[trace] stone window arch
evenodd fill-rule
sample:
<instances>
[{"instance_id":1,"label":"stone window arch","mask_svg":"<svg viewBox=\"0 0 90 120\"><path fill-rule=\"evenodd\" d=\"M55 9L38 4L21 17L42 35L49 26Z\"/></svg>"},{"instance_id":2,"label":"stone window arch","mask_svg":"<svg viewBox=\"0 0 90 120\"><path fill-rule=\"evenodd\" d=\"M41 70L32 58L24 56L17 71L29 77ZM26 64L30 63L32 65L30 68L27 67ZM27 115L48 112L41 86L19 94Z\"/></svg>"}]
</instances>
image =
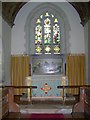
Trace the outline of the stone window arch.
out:
<instances>
[{"instance_id":1,"label":"stone window arch","mask_svg":"<svg viewBox=\"0 0 90 120\"><path fill-rule=\"evenodd\" d=\"M25 35L26 43L25 45L26 49L26 53L29 54L36 54L35 48L36 50L35 41L35 34L36 20L38 20L40 16L48 12L48 13L53 15L57 18L58 18L60 25L59 23L60 31L60 54L66 54L68 50L69 43L68 40L69 42L68 36L69 38L69 32L70 26L69 28L69 23L65 14L64 11L63 11L58 7L55 5L51 3L43 3L39 5L31 12L30 13L27 18L25 26L25 30L26 34ZM43 42L44 40L44 36L42 36L43 38ZM54 53L54 49L53 52L50 53ZM44 53L46 52L42 52L42 54ZM53 34L52 37L50 38L53 38Z\"/></svg>"}]
</instances>

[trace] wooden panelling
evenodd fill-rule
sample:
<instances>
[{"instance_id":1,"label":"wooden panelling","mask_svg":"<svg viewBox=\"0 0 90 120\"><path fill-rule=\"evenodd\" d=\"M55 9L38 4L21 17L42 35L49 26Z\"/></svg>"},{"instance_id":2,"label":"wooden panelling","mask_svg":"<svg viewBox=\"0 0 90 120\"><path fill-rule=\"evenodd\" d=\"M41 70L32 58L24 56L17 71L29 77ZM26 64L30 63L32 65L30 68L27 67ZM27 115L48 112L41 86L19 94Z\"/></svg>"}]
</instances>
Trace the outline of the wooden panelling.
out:
<instances>
[{"instance_id":1,"label":"wooden panelling","mask_svg":"<svg viewBox=\"0 0 90 120\"><path fill-rule=\"evenodd\" d=\"M8 91L8 88L5 87L5 88L1 88L0 90L2 91L2 97L1 97L0 106L2 105L2 109L0 109L0 110L3 110L0 112L0 117L2 117L3 118L6 115L8 114L9 111L8 94L9 91ZM2 89L2 90L1 89Z\"/></svg>"}]
</instances>

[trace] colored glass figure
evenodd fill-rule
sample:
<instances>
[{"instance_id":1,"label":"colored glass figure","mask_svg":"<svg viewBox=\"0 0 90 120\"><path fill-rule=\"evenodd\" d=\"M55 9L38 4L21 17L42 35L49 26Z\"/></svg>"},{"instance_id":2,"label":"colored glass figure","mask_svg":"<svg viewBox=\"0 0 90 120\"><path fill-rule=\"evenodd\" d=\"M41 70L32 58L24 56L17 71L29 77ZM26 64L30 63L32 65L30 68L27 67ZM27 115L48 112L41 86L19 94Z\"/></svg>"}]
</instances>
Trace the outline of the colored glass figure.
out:
<instances>
[{"instance_id":1,"label":"colored glass figure","mask_svg":"<svg viewBox=\"0 0 90 120\"><path fill-rule=\"evenodd\" d=\"M35 29L35 44L37 45L38 44L42 44L42 27L39 25L37 25Z\"/></svg>"},{"instance_id":2,"label":"colored glass figure","mask_svg":"<svg viewBox=\"0 0 90 120\"><path fill-rule=\"evenodd\" d=\"M46 45L45 48L45 54L51 54L51 47L48 45Z\"/></svg>"},{"instance_id":3,"label":"colored glass figure","mask_svg":"<svg viewBox=\"0 0 90 120\"><path fill-rule=\"evenodd\" d=\"M59 24L55 24L53 27L53 43L56 44L60 44L60 29L58 25Z\"/></svg>"},{"instance_id":4,"label":"colored glass figure","mask_svg":"<svg viewBox=\"0 0 90 120\"><path fill-rule=\"evenodd\" d=\"M60 54L60 45L54 45L54 54Z\"/></svg>"},{"instance_id":5,"label":"colored glass figure","mask_svg":"<svg viewBox=\"0 0 90 120\"><path fill-rule=\"evenodd\" d=\"M51 44L51 22L49 18L46 18L44 21L44 44Z\"/></svg>"},{"instance_id":6,"label":"colored glass figure","mask_svg":"<svg viewBox=\"0 0 90 120\"><path fill-rule=\"evenodd\" d=\"M44 44L51 44L51 38L50 34L45 34L44 37Z\"/></svg>"}]
</instances>

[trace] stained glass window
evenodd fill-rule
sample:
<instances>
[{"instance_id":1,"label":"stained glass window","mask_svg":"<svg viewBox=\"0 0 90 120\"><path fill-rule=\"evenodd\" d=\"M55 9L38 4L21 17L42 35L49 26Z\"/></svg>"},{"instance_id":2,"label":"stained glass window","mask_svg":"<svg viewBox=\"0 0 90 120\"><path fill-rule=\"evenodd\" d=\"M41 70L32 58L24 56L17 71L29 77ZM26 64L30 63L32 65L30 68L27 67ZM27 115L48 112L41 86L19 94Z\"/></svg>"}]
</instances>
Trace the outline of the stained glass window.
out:
<instances>
[{"instance_id":1,"label":"stained glass window","mask_svg":"<svg viewBox=\"0 0 90 120\"><path fill-rule=\"evenodd\" d=\"M55 23L53 27L53 42L54 46L53 44L54 48L54 54L56 54L60 53L60 29L57 23ZM57 21L57 20L56 19L56 21Z\"/></svg>"},{"instance_id":2,"label":"stained glass window","mask_svg":"<svg viewBox=\"0 0 90 120\"><path fill-rule=\"evenodd\" d=\"M60 54L60 26L58 18L54 16L55 15L48 13L50 12L45 12L47 13L41 14L39 18L37 18L35 26L35 54L43 54L41 53L46 54L53 54L51 53L56 54Z\"/></svg>"},{"instance_id":3,"label":"stained glass window","mask_svg":"<svg viewBox=\"0 0 90 120\"><path fill-rule=\"evenodd\" d=\"M38 25L35 27L35 53L40 54L42 53L42 26L40 24L36 24ZM40 20L38 18L37 23L40 23Z\"/></svg>"}]
</instances>

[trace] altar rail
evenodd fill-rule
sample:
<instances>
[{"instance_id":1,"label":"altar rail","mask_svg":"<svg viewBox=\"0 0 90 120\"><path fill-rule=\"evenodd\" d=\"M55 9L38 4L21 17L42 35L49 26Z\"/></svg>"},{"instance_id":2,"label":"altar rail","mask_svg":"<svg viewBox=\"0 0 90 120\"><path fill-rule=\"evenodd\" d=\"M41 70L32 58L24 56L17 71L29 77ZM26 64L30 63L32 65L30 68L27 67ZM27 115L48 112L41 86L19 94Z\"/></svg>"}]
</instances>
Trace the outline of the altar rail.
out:
<instances>
[{"instance_id":1,"label":"altar rail","mask_svg":"<svg viewBox=\"0 0 90 120\"><path fill-rule=\"evenodd\" d=\"M63 102L65 99L64 100L65 96L64 95L65 89L69 89L69 88L73 89L77 88L78 89L78 93L77 96L78 94L78 99L80 99L80 88L85 88L83 87L87 88L85 87L90 87L90 85L82 85L78 86L75 85L71 86L57 86L58 89L63 89L63 93L62 98L63 96Z\"/></svg>"},{"instance_id":2,"label":"altar rail","mask_svg":"<svg viewBox=\"0 0 90 120\"><path fill-rule=\"evenodd\" d=\"M78 90L78 96L80 96L80 88L82 87L86 87L84 88L90 87L90 85L84 85L78 86L72 85L74 86L57 86L58 89L62 89L63 90L63 94L62 97L64 102L64 98L65 96L64 95L65 89L69 89L69 88L73 89L77 88ZM30 101L32 101L32 89L36 89L38 87L36 86L0 86L1 88L6 87L16 89L30 89Z\"/></svg>"},{"instance_id":3,"label":"altar rail","mask_svg":"<svg viewBox=\"0 0 90 120\"><path fill-rule=\"evenodd\" d=\"M30 91L30 101L32 101L32 89L36 89L38 87L36 86L2 86L2 89L4 87L13 88L14 90L17 89L29 89Z\"/></svg>"}]
</instances>

